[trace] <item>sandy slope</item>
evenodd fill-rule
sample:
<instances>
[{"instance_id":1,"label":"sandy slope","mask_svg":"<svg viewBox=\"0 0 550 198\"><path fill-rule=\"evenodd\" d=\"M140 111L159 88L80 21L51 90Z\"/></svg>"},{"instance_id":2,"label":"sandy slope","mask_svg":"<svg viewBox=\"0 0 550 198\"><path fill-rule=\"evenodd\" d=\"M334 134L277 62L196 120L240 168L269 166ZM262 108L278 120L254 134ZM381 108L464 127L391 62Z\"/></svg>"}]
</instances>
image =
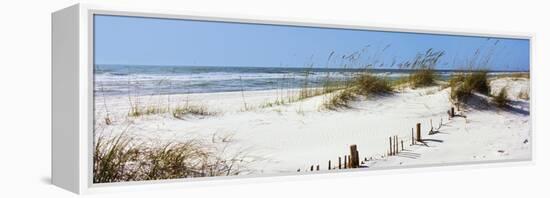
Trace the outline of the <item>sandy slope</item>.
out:
<instances>
[{"instance_id":1,"label":"sandy slope","mask_svg":"<svg viewBox=\"0 0 550 198\"><path fill-rule=\"evenodd\" d=\"M412 90L408 89L386 96L380 96L354 102L351 108L334 111L323 110L321 103L329 96L319 96L290 104L261 108L261 104L292 94L287 91L276 90L270 91L240 92L139 97L139 103L143 105L175 106L188 101L192 104L207 106L210 111L216 112L216 116L196 117L187 117L183 120L174 118L170 113L143 116L136 118L128 117L129 97L96 97L97 134L115 134L125 130L134 137L148 140L163 141L197 138L207 140L217 137L231 136L231 151L245 151L257 160L250 167L258 172L270 173L303 171L311 165L320 165L322 170L326 170L328 160L337 161L338 157L348 154L350 144L357 144L361 158L374 158L364 164L373 167L383 167L443 163L467 162L512 159L528 159L531 155L529 101L516 98L519 92L529 88L529 80L496 79L491 82L494 92L506 86L512 99L512 107L505 109L497 109L491 106L468 108L463 107L460 113L467 117L456 117L449 120L446 112L450 109L449 90L435 87ZM384 157L389 147L388 136L397 135L404 141L405 149L399 156ZM411 128L417 123L422 123L422 134L426 141L426 145L410 145ZM437 134L428 135L430 118L436 127L443 120L442 126ZM106 114L106 106L113 121L112 125L106 126L102 120Z\"/></svg>"}]
</instances>

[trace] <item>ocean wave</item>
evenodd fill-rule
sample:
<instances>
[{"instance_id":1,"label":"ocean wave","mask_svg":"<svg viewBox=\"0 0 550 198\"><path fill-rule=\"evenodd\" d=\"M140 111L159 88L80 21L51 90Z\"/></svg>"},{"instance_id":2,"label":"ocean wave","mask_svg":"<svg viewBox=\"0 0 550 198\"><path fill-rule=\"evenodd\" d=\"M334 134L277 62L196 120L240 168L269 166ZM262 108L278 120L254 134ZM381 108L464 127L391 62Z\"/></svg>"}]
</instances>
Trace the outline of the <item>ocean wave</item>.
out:
<instances>
[{"instance_id":1,"label":"ocean wave","mask_svg":"<svg viewBox=\"0 0 550 198\"><path fill-rule=\"evenodd\" d=\"M204 68L199 67L187 68L151 67L138 67L130 69L116 66L99 70L97 68L94 77L95 91L110 95L127 94L131 90L137 91L141 94L164 93L193 93L216 92L247 90L262 90L282 88L300 88L307 80L308 86L322 86L328 76L332 80L337 80L353 78L360 71L365 71L354 69L349 70L339 69L329 69L279 68ZM392 78L401 78L410 74L410 71L385 70L373 70L371 74ZM453 72L438 71L438 74L445 77L450 76Z\"/></svg>"}]
</instances>

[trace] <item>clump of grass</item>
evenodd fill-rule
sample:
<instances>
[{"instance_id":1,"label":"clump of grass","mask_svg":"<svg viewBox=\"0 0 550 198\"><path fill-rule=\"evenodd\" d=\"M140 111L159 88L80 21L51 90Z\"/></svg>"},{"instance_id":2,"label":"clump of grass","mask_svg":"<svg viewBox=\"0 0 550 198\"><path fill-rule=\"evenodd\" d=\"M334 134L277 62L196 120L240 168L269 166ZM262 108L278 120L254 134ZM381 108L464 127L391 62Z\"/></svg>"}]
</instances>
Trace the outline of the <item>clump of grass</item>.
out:
<instances>
[{"instance_id":1,"label":"clump of grass","mask_svg":"<svg viewBox=\"0 0 550 198\"><path fill-rule=\"evenodd\" d=\"M358 95L361 95L366 96L370 94L379 94L388 93L392 91L391 81L385 77L382 77L371 74L367 72L359 75L355 77L355 78L352 82L352 87L351 89L355 91Z\"/></svg>"},{"instance_id":2,"label":"clump of grass","mask_svg":"<svg viewBox=\"0 0 550 198\"><path fill-rule=\"evenodd\" d=\"M136 104L132 104L128 113L128 116L133 117L138 117L144 114L144 112L140 106Z\"/></svg>"},{"instance_id":3,"label":"clump of grass","mask_svg":"<svg viewBox=\"0 0 550 198\"><path fill-rule=\"evenodd\" d=\"M428 67L429 68L424 68L417 70L411 74L410 73L409 80L411 87L416 88L421 87L430 86L435 84L436 77L436 73L433 69Z\"/></svg>"},{"instance_id":4,"label":"clump of grass","mask_svg":"<svg viewBox=\"0 0 550 198\"><path fill-rule=\"evenodd\" d=\"M133 104L131 104L130 111L129 109L128 116L133 117L138 117L146 115L150 115L159 114L165 113L169 111L169 110L170 109L161 107L158 105L152 105L144 107L140 105L137 103Z\"/></svg>"},{"instance_id":5,"label":"clump of grass","mask_svg":"<svg viewBox=\"0 0 550 198\"><path fill-rule=\"evenodd\" d=\"M266 108L276 106L284 105L288 104L292 102L293 101L289 99L288 102L283 98L277 98L277 99L271 102L267 101L259 106L259 108Z\"/></svg>"},{"instance_id":6,"label":"clump of grass","mask_svg":"<svg viewBox=\"0 0 550 198\"><path fill-rule=\"evenodd\" d=\"M493 101L496 105L497 107L501 108L506 107L509 100L508 99L508 95L507 88L505 87L501 89L497 95L493 97Z\"/></svg>"},{"instance_id":7,"label":"clump of grass","mask_svg":"<svg viewBox=\"0 0 550 198\"><path fill-rule=\"evenodd\" d=\"M94 177L93 179L94 183L101 183L123 181L131 181L136 179L137 177L136 173L132 171L135 167L134 162L140 158L140 149L135 145L131 145L132 139L129 138L123 135L118 136L113 138L109 138L102 136L96 139L94 146L93 159L93 173Z\"/></svg>"},{"instance_id":8,"label":"clump of grass","mask_svg":"<svg viewBox=\"0 0 550 198\"><path fill-rule=\"evenodd\" d=\"M108 137L102 136L97 138L94 144L93 163L93 183L106 183L115 182L168 179L197 177L216 176L237 175L246 170L246 165L252 161L242 152L237 152L233 154L229 154L225 152L230 141L220 142L224 145L222 149L207 145L196 140L181 141L181 142L176 141L160 144L151 144L147 145L134 140L123 134L113 137Z\"/></svg>"},{"instance_id":9,"label":"clump of grass","mask_svg":"<svg viewBox=\"0 0 550 198\"><path fill-rule=\"evenodd\" d=\"M350 90L352 89L346 89L337 93L333 96L331 97L323 103L323 106L328 109L333 110L343 107L348 107L349 102L355 98L355 94Z\"/></svg>"},{"instance_id":10,"label":"clump of grass","mask_svg":"<svg viewBox=\"0 0 550 198\"><path fill-rule=\"evenodd\" d=\"M180 105L172 108L164 107L158 105L154 105L143 107L138 104L132 104L129 111L128 116L133 117L138 117L147 115L162 114L171 112L173 117L180 119L183 119L186 115L190 115L207 116L214 115L215 113L208 110L206 106L189 104L189 102L186 102L185 105Z\"/></svg>"},{"instance_id":11,"label":"clump of grass","mask_svg":"<svg viewBox=\"0 0 550 198\"><path fill-rule=\"evenodd\" d=\"M388 78L377 76L366 72L358 75L348 83L347 87L336 93L323 103L323 106L328 109L332 110L343 107L348 107L350 101L354 100L358 96L365 96L383 94L393 92L392 83Z\"/></svg>"},{"instance_id":12,"label":"clump of grass","mask_svg":"<svg viewBox=\"0 0 550 198\"><path fill-rule=\"evenodd\" d=\"M174 118L182 119L187 115L206 116L214 115L215 113L208 110L206 106L204 106L192 105L187 103L184 105L179 106L175 107L172 111L172 114Z\"/></svg>"},{"instance_id":13,"label":"clump of grass","mask_svg":"<svg viewBox=\"0 0 550 198\"><path fill-rule=\"evenodd\" d=\"M153 106L149 106L145 108L145 115L161 114L164 113L168 112L168 108L163 108L158 106L152 105Z\"/></svg>"},{"instance_id":14,"label":"clump of grass","mask_svg":"<svg viewBox=\"0 0 550 198\"><path fill-rule=\"evenodd\" d=\"M449 83L451 88L451 98L460 101L465 101L469 97L475 92L480 93L485 95L489 95L490 91L490 87L486 71L474 71L466 73L456 74L452 76Z\"/></svg>"},{"instance_id":15,"label":"clump of grass","mask_svg":"<svg viewBox=\"0 0 550 198\"><path fill-rule=\"evenodd\" d=\"M407 62L401 64L401 67L413 69L415 71L410 74L408 79L410 84L413 88L429 86L434 85L437 77L437 75L434 69L441 57L445 54L444 51L436 51L431 48L424 53L418 53L415 58L410 61L405 61Z\"/></svg>"},{"instance_id":16,"label":"clump of grass","mask_svg":"<svg viewBox=\"0 0 550 198\"><path fill-rule=\"evenodd\" d=\"M465 81L465 85L478 92L482 94L488 95L490 92L490 87L489 82L487 77L487 73L486 71L483 71L479 72L474 72L467 77Z\"/></svg>"},{"instance_id":17,"label":"clump of grass","mask_svg":"<svg viewBox=\"0 0 550 198\"><path fill-rule=\"evenodd\" d=\"M186 141L188 142L173 143L175 142L167 143L159 147L148 148L144 151L142 156L144 160L140 162L143 173L141 180L172 179L202 176L203 173L201 169L200 163L203 163L203 159L208 157L209 153L199 147L200 145L193 141Z\"/></svg>"}]
</instances>

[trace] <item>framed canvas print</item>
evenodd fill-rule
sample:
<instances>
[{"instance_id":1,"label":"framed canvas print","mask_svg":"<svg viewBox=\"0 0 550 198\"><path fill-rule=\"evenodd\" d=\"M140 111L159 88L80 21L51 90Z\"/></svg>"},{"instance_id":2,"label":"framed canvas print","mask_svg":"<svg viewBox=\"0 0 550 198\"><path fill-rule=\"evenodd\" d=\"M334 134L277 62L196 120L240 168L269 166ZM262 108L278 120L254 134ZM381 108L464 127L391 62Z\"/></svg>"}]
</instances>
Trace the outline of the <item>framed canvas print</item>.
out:
<instances>
[{"instance_id":1,"label":"framed canvas print","mask_svg":"<svg viewBox=\"0 0 550 198\"><path fill-rule=\"evenodd\" d=\"M238 179L289 175L298 176L324 173L330 177L345 172L368 172L377 170L503 162L531 161L533 143L531 126L530 35L410 29L395 27L376 27L342 24L327 24L316 21L297 21L262 18L106 8L87 5L75 5L52 14L53 119L52 124L52 179L54 184L77 193L102 191L149 186L177 186L199 183L207 185L213 180L234 182Z\"/></svg>"}]
</instances>

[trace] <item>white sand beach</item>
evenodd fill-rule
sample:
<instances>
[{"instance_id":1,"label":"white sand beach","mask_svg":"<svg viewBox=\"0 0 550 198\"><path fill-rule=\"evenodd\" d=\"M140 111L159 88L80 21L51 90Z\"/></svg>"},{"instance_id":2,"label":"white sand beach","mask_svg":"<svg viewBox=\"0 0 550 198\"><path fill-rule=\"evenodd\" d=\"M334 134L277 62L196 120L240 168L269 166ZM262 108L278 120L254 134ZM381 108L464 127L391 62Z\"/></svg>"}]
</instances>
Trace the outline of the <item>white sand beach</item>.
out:
<instances>
[{"instance_id":1,"label":"white sand beach","mask_svg":"<svg viewBox=\"0 0 550 198\"><path fill-rule=\"evenodd\" d=\"M428 165L454 163L483 162L498 160L523 160L531 158L531 128L529 99L519 99L520 92L529 93L529 79L499 78L490 80L492 92L497 93L502 87L507 87L510 101L510 107L502 109L481 102L477 105L461 107L457 117L449 119L447 112L452 106L449 97L450 89L437 86L416 89L406 88L389 95L372 97L353 101L349 108L330 110L324 109L322 104L330 96L320 95L288 104L274 105L265 105L280 98L284 98L298 91L279 90L143 96L96 96L95 101L96 136L103 135L115 135L123 132L136 139L163 141L198 139L214 142L232 142L227 153L245 151L248 157L255 159L249 168L255 173L292 173L308 171L311 165L319 165L321 170L326 170L330 159L333 167L337 166L338 157L343 157L349 153L349 146L353 144L357 145L362 165L373 168L382 167L404 167L412 165ZM212 115L188 115L180 119L174 117L169 111L135 117L127 116L132 104L170 108L187 104L205 107ZM389 137L396 135L404 142L404 148L399 147L400 153L395 156L386 156L389 149ZM411 145L411 129L421 122L424 144ZM429 135L430 119L435 128L439 128L437 133ZM103 119L108 116L111 122L108 126ZM483 96L479 96L479 101L490 100Z\"/></svg>"}]
</instances>

